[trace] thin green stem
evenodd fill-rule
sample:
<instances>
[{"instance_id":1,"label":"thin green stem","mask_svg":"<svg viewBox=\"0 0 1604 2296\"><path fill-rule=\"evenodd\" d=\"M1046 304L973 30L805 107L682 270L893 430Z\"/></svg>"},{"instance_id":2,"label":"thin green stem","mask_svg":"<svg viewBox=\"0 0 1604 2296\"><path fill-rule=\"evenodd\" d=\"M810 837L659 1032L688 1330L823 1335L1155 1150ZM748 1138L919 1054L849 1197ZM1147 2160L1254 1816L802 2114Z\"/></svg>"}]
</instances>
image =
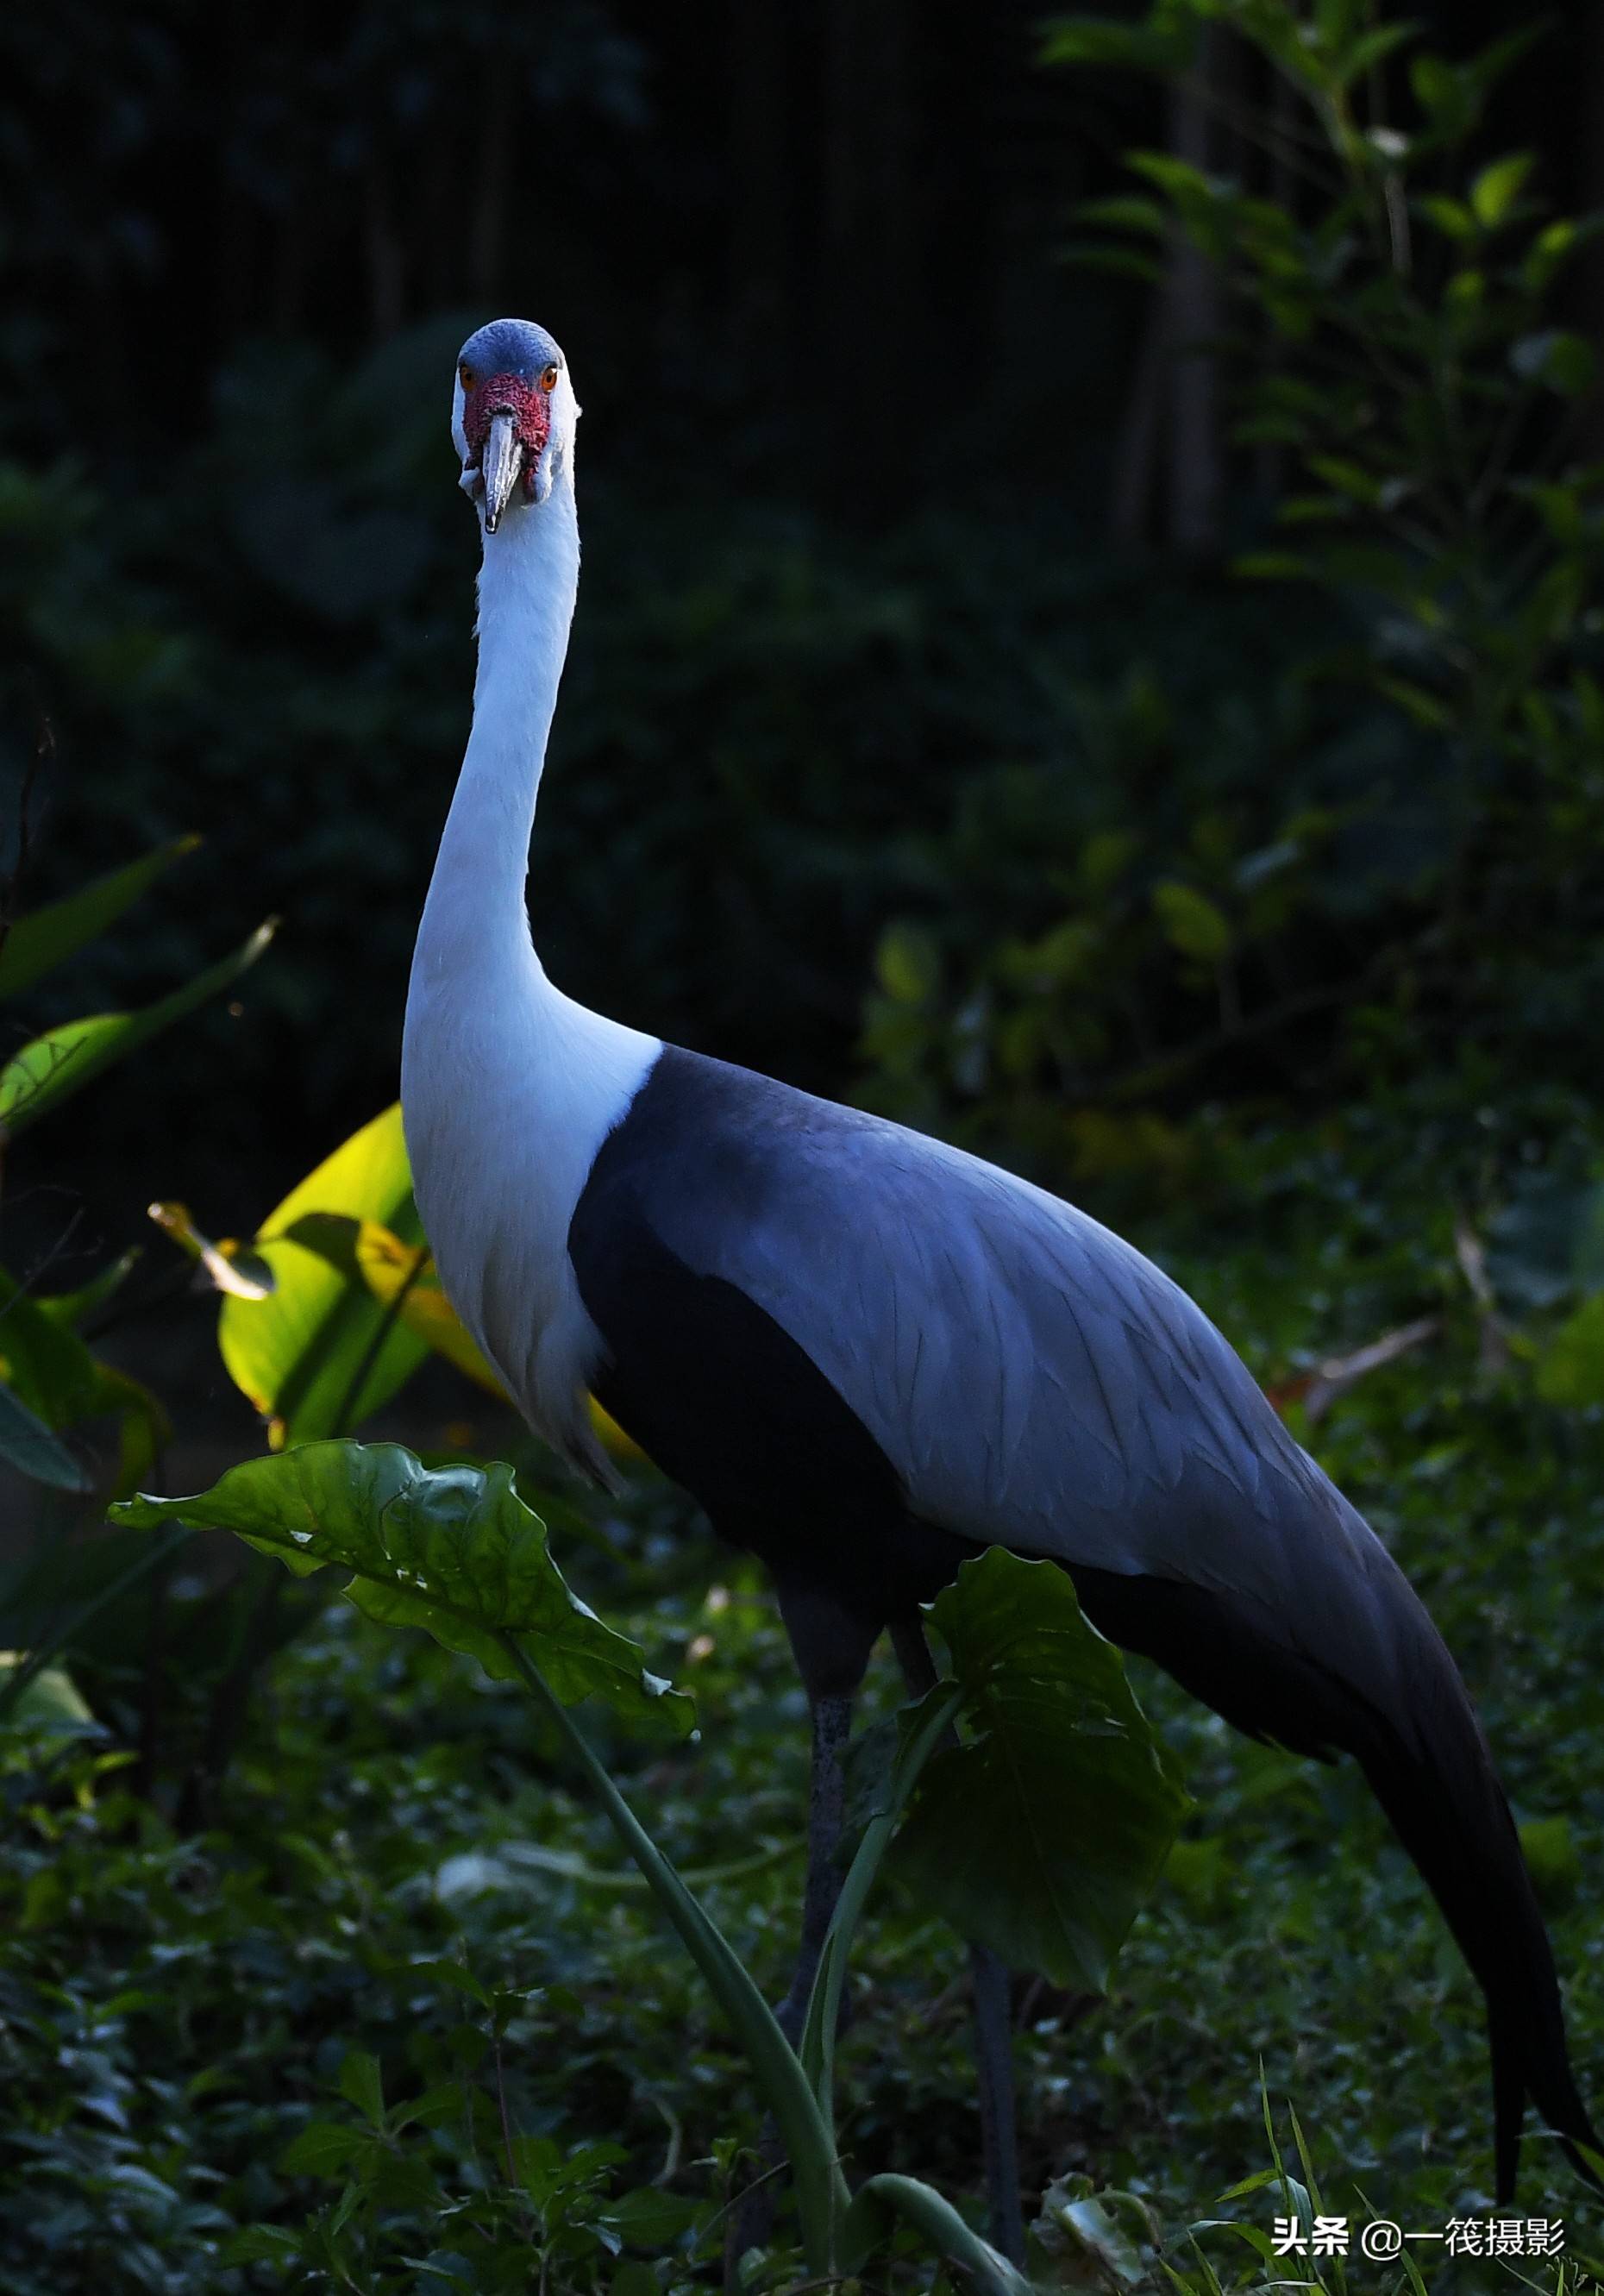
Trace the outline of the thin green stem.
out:
<instances>
[{"instance_id":1,"label":"thin green stem","mask_svg":"<svg viewBox=\"0 0 1604 2296\"><path fill-rule=\"evenodd\" d=\"M825 1939L809 2003L801 2045L801 2061L832 2145L834 2141L833 2088L835 2039L851 1941L872 1882L888 1847L893 1832L927 1759L961 1710L964 1693L950 1680L931 1692L918 1710L912 1733L892 1769L885 1808L872 1817L843 1883Z\"/></svg>"},{"instance_id":2,"label":"thin green stem","mask_svg":"<svg viewBox=\"0 0 1604 2296\"><path fill-rule=\"evenodd\" d=\"M804 2250L810 2274L826 2277L834 2271L838 2234L850 2201L827 2116L822 2112L798 2059L790 2046L762 1995L715 1923L646 1832L574 1722L514 1636L503 1632L498 1638L534 1699L550 1715L592 1785L611 1824L652 1890L735 2030L785 2144L795 2179Z\"/></svg>"},{"instance_id":3,"label":"thin green stem","mask_svg":"<svg viewBox=\"0 0 1604 2296\"><path fill-rule=\"evenodd\" d=\"M392 1297L385 1303L382 1315L359 1359L340 1401L334 1421L335 1431L342 1434L349 1432L359 1399L381 1351L400 1320L406 1300L430 1259L430 1248L426 1242L416 1247L410 1267Z\"/></svg>"}]
</instances>

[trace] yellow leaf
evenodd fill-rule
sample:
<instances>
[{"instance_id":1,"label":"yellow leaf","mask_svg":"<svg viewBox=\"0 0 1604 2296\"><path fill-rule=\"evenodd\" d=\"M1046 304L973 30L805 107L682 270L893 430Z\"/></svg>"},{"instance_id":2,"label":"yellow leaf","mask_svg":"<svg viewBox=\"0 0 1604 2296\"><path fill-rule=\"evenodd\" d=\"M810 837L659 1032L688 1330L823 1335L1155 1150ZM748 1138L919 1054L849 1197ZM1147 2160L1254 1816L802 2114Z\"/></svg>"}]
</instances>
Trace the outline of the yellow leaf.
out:
<instances>
[{"instance_id":1,"label":"yellow leaf","mask_svg":"<svg viewBox=\"0 0 1604 2296\"><path fill-rule=\"evenodd\" d=\"M356 1264L375 1297L387 1307L396 1301L397 1316L416 1334L490 1393L505 1400L505 1390L442 1292L431 1257L411 1247L379 1222L364 1219L358 1225L355 1243Z\"/></svg>"}]
</instances>

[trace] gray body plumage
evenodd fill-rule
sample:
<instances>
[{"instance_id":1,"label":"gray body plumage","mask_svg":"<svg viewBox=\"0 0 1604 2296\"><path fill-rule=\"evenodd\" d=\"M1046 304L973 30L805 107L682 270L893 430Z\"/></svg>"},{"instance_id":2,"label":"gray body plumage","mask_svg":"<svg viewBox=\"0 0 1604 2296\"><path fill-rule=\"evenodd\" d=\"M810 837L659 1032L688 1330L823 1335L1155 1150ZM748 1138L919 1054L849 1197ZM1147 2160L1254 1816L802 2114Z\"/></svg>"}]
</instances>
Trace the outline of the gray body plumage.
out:
<instances>
[{"instance_id":1,"label":"gray body plumage","mask_svg":"<svg viewBox=\"0 0 1604 2296\"><path fill-rule=\"evenodd\" d=\"M1399 1575L1372 1531L1291 1437L1236 1353L1191 1298L1133 1247L1076 1208L976 1157L894 1124L715 1062L693 1063L700 1088L640 1101L651 1152L629 1160L638 1215L690 1275L716 1279L773 1319L845 1402L894 1472L909 1515L961 1538L1132 1577L1174 1580L1251 1603L1309 1640L1315 1658L1341 1628L1351 1664L1378 1698L1395 1685L1388 1605Z\"/></svg>"}]
</instances>

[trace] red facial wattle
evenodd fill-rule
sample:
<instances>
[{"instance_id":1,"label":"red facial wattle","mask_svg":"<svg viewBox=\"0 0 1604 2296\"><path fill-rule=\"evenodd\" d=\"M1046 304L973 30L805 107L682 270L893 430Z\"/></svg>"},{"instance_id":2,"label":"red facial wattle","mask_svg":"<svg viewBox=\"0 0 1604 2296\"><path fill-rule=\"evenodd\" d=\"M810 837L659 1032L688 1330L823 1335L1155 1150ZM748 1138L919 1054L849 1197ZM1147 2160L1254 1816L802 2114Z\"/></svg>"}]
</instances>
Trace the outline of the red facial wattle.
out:
<instances>
[{"instance_id":1,"label":"red facial wattle","mask_svg":"<svg viewBox=\"0 0 1604 2296\"><path fill-rule=\"evenodd\" d=\"M538 385L508 373L477 381L464 393L463 430L474 457L469 467L476 467L482 455L494 416L505 412L515 416L517 439L524 449L522 484L526 499L532 499L536 467L546 445L551 427L550 395Z\"/></svg>"}]
</instances>

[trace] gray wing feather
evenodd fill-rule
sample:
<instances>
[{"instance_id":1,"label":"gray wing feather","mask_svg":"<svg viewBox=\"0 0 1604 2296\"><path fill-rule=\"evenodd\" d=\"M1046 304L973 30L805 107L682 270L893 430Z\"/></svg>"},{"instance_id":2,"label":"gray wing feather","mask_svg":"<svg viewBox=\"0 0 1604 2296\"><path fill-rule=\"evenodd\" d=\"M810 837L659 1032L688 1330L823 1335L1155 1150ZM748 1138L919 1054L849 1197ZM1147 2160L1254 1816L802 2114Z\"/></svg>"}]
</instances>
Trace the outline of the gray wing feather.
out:
<instances>
[{"instance_id":1,"label":"gray wing feather","mask_svg":"<svg viewBox=\"0 0 1604 2296\"><path fill-rule=\"evenodd\" d=\"M1292 1439L1235 1353L1192 1300L1141 1254L1080 1210L981 1160L873 1118L726 1070L743 1080L721 1139L700 1138L696 1157L673 1159L673 1184L653 1192L650 1215L661 1237L693 1271L732 1283L787 1330L853 1409L891 1462L918 1517L972 1538L1117 1571L1167 1577L1256 1597L1283 1617L1298 1607L1302 1546L1356 1564L1361 1583L1392 1569L1369 1529Z\"/></svg>"}]
</instances>

